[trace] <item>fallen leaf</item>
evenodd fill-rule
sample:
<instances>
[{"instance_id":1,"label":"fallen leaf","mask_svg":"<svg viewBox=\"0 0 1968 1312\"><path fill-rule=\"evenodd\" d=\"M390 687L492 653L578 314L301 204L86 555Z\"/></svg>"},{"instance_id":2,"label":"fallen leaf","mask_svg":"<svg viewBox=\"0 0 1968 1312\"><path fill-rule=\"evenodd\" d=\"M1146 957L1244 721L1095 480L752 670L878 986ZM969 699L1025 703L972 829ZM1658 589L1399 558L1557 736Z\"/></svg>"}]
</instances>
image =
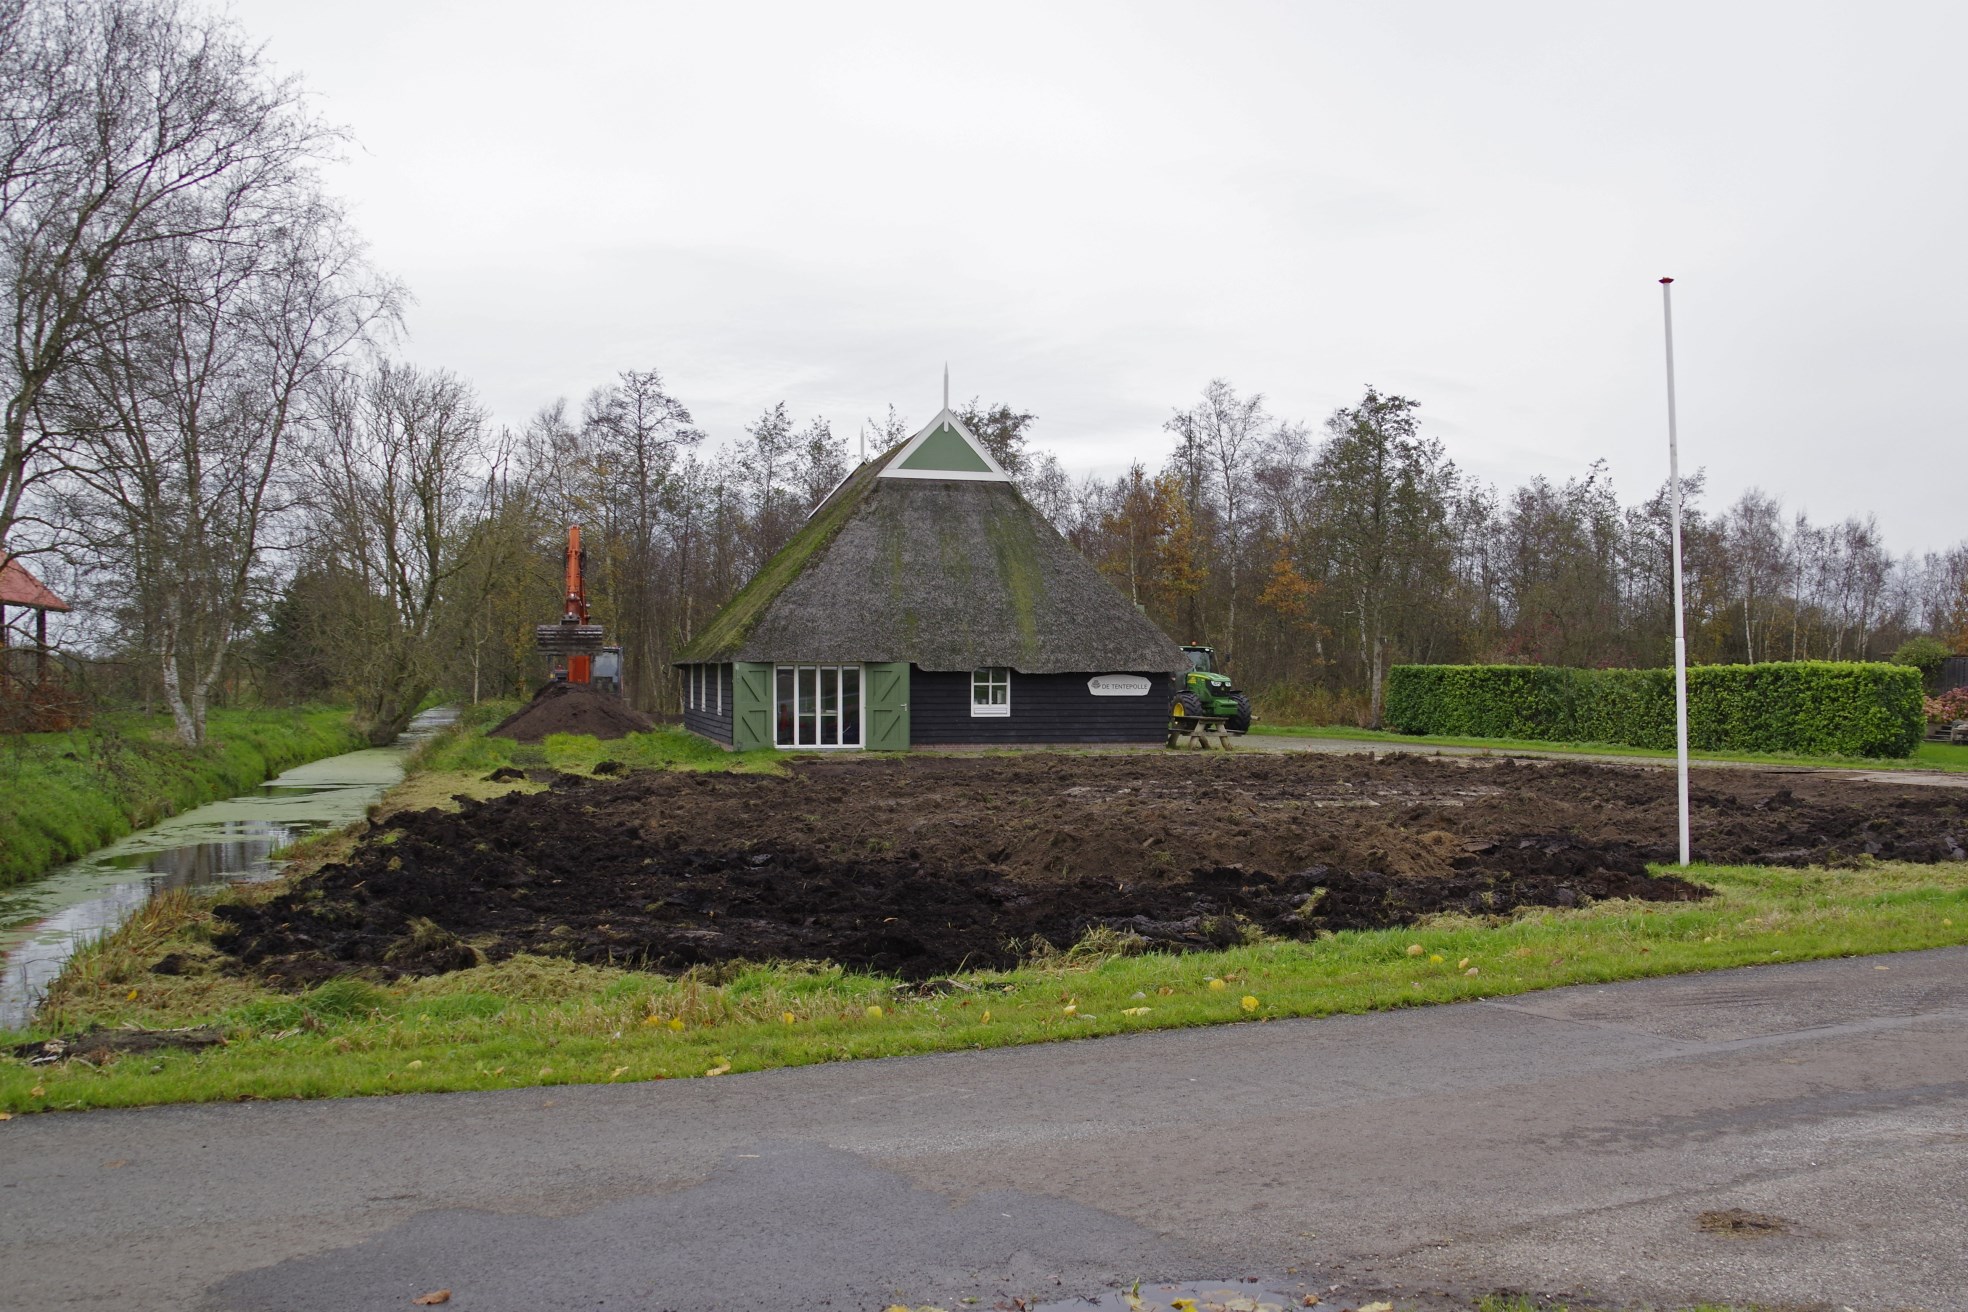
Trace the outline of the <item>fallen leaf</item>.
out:
<instances>
[{"instance_id":1,"label":"fallen leaf","mask_svg":"<svg viewBox=\"0 0 1968 1312\"><path fill-rule=\"evenodd\" d=\"M1211 990L1216 991L1224 990L1227 986L1225 982L1219 978L1211 978L1208 982L1208 986Z\"/></svg>"},{"instance_id":2,"label":"fallen leaf","mask_svg":"<svg viewBox=\"0 0 1968 1312\"><path fill-rule=\"evenodd\" d=\"M1479 968L1475 967L1471 967L1463 972L1465 976L1473 977L1479 975Z\"/></svg>"},{"instance_id":3,"label":"fallen leaf","mask_svg":"<svg viewBox=\"0 0 1968 1312\"><path fill-rule=\"evenodd\" d=\"M782 1014L782 1020L785 1025L793 1025L796 1021L796 1016L792 1011L787 1011Z\"/></svg>"},{"instance_id":4,"label":"fallen leaf","mask_svg":"<svg viewBox=\"0 0 1968 1312\"><path fill-rule=\"evenodd\" d=\"M1440 964L1445 961L1445 957L1441 954L1429 954L1428 960L1434 964Z\"/></svg>"},{"instance_id":5,"label":"fallen leaf","mask_svg":"<svg viewBox=\"0 0 1968 1312\"><path fill-rule=\"evenodd\" d=\"M1165 996L1169 996L1174 994L1175 990L1172 986L1160 986L1156 991L1158 995Z\"/></svg>"},{"instance_id":6,"label":"fallen leaf","mask_svg":"<svg viewBox=\"0 0 1968 1312\"><path fill-rule=\"evenodd\" d=\"M406 1066L407 1070L417 1070L422 1068L424 1064L421 1059L411 1060Z\"/></svg>"},{"instance_id":7,"label":"fallen leaf","mask_svg":"<svg viewBox=\"0 0 1968 1312\"><path fill-rule=\"evenodd\" d=\"M671 1018L667 1023L671 1030L680 1032L685 1029L685 1023L681 1017Z\"/></svg>"},{"instance_id":8,"label":"fallen leaf","mask_svg":"<svg viewBox=\"0 0 1968 1312\"><path fill-rule=\"evenodd\" d=\"M1301 1306L1306 1307L1318 1306L1321 1301L1317 1295L1307 1293L1301 1301Z\"/></svg>"},{"instance_id":9,"label":"fallen leaf","mask_svg":"<svg viewBox=\"0 0 1968 1312\"><path fill-rule=\"evenodd\" d=\"M45 1096L45 1089L43 1085L37 1084L28 1090L28 1096L34 1098L41 1098Z\"/></svg>"},{"instance_id":10,"label":"fallen leaf","mask_svg":"<svg viewBox=\"0 0 1968 1312\"><path fill-rule=\"evenodd\" d=\"M539 1071L539 1077L544 1078L552 1074L552 1068L549 1066L542 1066Z\"/></svg>"},{"instance_id":11,"label":"fallen leaf","mask_svg":"<svg viewBox=\"0 0 1968 1312\"><path fill-rule=\"evenodd\" d=\"M1467 969L1470 964L1470 958L1464 957L1458 963L1457 968L1460 970Z\"/></svg>"},{"instance_id":12,"label":"fallen leaf","mask_svg":"<svg viewBox=\"0 0 1968 1312\"><path fill-rule=\"evenodd\" d=\"M126 1001L133 1001L137 1000L139 993L137 989L133 988L126 993Z\"/></svg>"},{"instance_id":13,"label":"fallen leaf","mask_svg":"<svg viewBox=\"0 0 1968 1312\"><path fill-rule=\"evenodd\" d=\"M0 1112L0 1122L8 1121L13 1118L13 1114L9 1112Z\"/></svg>"},{"instance_id":14,"label":"fallen leaf","mask_svg":"<svg viewBox=\"0 0 1968 1312\"><path fill-rule=\"evenodd\" d=\"M1241 1007L1246 1011L1255 1011L1260 1005L1259 999L1251 995L1244 995L1240 1000Z\"/></svg>"},{"instance_id":15,"label":"fallen leaf","mask_svg":"<svg viewBox=\"0 0 1968 1312\"><path fill-rule=\"evenodd\" d=\"M720 1076L727 1073L731 1070L731 1063L727 1060L705 1071L707 1076Z\"/></svg>"},{"instance_id":16,"label":"fallen leaf","mask_svg":"<svg viewBox=\"0 0 1968 1312\"><path fill-rule=\"evenodd\" d=\"M880 1020L884 1015L884 1009L878 1004L866 1006L866 1014L868 1018Z\"/></svg>"},{"instance_id":17,"label":"fallen leaf","mask_svg":"<svg viewBox=\"0 0 1968 1312\"><path fill-rule=\"evenodd\" d=\"M1151 1007L1143 1006L1128 1008L1123 1009L1121 1014L1128 1016L1139 1016L1148 1014L1151 1010Z\"/></svg>"},{"instance_id":18,"label":"fallen leaf","mask_svg":"<svg viewBox=\"0 0 1968 1312\"><path fill-rule=\"evenodd\" d=\"M1076 1004L1068 1004L1062 1009L1064 1014L1068 1016L1074 1016L1078 1014L1078 1008Z\"/></svg>"},{"instance_id":19,"label":"fallen leaf","mask_svg":"<svg viewBox=\"0 0 1968 1312\"><path fill-rule=\"evenodd\" d=\"M629 1066L624 1065L616 1068L611 1072L610 1080L617 1079L629 1071Z\"/></svg>"},{"instance_id":20,"label":"fallen leaf","mask_svg":"<svg viewBox=\"0 0 1968 1312\"><path fill-rule=\"evenodd\" d=\"M1382 1301L1362 1305L1357 1312L1394 1312L1391 1303Z\"/></svg>"},{"instance_id":21,"label":"fallen leaf","mask_svg":"<svg viewBox=\"0 0 1968 1312\"><path fill-rule=\"evenodd\" d=\"M1405 953L1410 957L1418 957L1424 955L1425 949L1423 945L1416 943L1408 946Z\"/></svg>"},{"instance_id":22,"label":"fallen leaf","mask_svg":"<svg viewBox=\"0 0 1968 1312\"><path fill-rule=\"evenodd\" d=\"M412 1300L412 1304L418 1306L433 1306L447 1303L451 1297L451 1292L448 1288L429 1292Z\"/></svg>"},{"instance_id":23,"label":"fallen leaf","mask_svg":"<svg viewBox=\"0 0 1968 1312\"><path fill-rule=\"evenodd\" d=\"M987 1024L991 1022L992 1016L990 1011L987 1009L981 1013L981 1023Z\"/></svg>"},{"instance_id":24,"label":"fallen leaf","mask_svg":"<svg viewBox=\"0 0 1968 1312\"><path fill-rule=\"evenodd\" d=\"M664 1019L658 1015L652 1015L645 1018L641 1023L646 1026L656 1026L664 1024Z\"/></svg>"}]
</instances>

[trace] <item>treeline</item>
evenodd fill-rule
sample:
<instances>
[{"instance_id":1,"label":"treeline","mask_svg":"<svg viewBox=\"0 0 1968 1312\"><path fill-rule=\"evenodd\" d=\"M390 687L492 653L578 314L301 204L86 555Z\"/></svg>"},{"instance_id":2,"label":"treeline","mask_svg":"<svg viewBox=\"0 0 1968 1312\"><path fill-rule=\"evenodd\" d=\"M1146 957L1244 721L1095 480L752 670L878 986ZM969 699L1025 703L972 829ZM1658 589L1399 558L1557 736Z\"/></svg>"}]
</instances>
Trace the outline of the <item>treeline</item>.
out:
<instances>
[{"instance_id":1,"label":"treeline","mask_svg":"<svg viewBox=\"0 0 1968 1312\"><path fill-rule=\"evenodd\" d=\"M1669 488L1622 503L1602 462L1562 484L1540 477L1507 492L1469 477L1421 427L1417 402L1369 389L1357 405L1335 410L1317 430L1268 415L1261 394L1242 395L1221 379L1165 424L1174 449L1158 468L1139 463L1116 481L1085 480L1049 512L1072 540L1176 636L1218 643L1245 684L1268 696L1272 712L1378 722L1384 673L1392 662L1520 662L1589 667L1660 666L1671 661L1673 624ZM1820 525L1754 488L1718 512L1702 508L1703 476L1684 479L1684 561L1689 657L1694 663L1888 659L1913 635L1928 635L1968 651L1968 542L1920 557L1892 555L1873 517Z\"/></svg>"},{"instance_id":2,"label":"treeline","mask_svg":"<svg viewBox=\"0 0 1968 1312\"><path fill-rule=\"evenodd\" d=\"M625 648L626 696L653 711L677 706L672 652L790 536L860 454L884 451L913 430L893 406L849 437L773 403L733 441L710 441L655 369L621 373L574 406L552 403L517 430L494 424L468 380L394 355L404 290L377 269L316 172L342 142L229 20L167 0L33 0L0 8L0 285L11 330L1 363L0 543L64 586L79 608L62 630L67 659L103 693L168 705L186 742L200 742L209 705L230 698L354 700L373 740L388 740L432 694L478 698L522 692L543 673L531 628L560 614L560 542L569 521L584 525L595 614ZM1602 467L1559 485L1540 478L1507 493L1470 479L1422 429L1415 401L1372 391L1315 427L1270 416L1262 399L1218 380L1165 424L1166 457L1107 479L1071 475L1056 454L1034 445L1033 413L973 399L962 415L1060 531L1177 639L1214 642L1269 716L1377 720L1386 670L1397 661L1529 661L1591 666L1664 664L1671 627L1666 491L1622 504ZM1686 528L1691 658L1710 662L1883 657L1913 634L1968 638L1968 545L1921 559L1891 556L1872 519L1819 526L1754 490L1718 513L1690 507Z\"/></svg>"}]
</instances>

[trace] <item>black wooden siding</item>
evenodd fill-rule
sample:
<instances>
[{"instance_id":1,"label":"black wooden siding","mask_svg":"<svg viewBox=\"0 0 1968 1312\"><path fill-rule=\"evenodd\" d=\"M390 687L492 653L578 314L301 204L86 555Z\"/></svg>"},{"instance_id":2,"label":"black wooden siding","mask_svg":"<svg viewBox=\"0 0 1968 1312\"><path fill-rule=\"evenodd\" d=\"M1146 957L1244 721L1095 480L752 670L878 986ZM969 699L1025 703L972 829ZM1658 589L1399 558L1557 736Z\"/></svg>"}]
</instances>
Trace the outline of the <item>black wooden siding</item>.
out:
<instances>
[{"instance_id":1,"label":"black wooden siding","mask_svg":"<svg viewBox=\"0 0 1968 1312\"><path fill-rule=\"evenodd\" d=\"M686 730L727 745L733 743L733 667L727 663L712 667L716 673L716 686L707 685L704 709L696 709L691 706L689 690L698 667L684 665L677 667L683 676L685 707L682 722ZM721 702L718 696L718 688L722 691Z\"/></svg>"},{"instance_id":2,"label":"black wooden siding","mask_svg":"<svg viewBox=\"0 0 1968 1312\"><path fill-rule=\"evenodd\" d=\"M1087 681L1096 674L1129 673L1109 670L1080 673L1029 675L1011 672L1009 717L972 717L970 672L928 672L912 667L909 702L911 745L1050 743L1125 743L1162 744L1167 730L1172 683L1169 674L1152 674L1150 692L1140 697L1093 696Z\"/></svg>"}]
</instances>

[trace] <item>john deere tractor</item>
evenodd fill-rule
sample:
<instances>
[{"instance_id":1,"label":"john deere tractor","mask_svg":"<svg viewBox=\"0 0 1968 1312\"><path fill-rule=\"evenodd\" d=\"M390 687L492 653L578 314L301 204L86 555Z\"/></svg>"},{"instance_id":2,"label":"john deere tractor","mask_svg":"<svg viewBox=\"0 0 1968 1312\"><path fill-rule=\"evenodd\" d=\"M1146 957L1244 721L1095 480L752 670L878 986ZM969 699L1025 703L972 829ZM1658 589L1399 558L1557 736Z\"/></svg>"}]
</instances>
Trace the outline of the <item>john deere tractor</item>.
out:
<instances>
[{"instance_id":1,"label":"john deere tractor","mask_svg":"<svg viewBox=\"0 0 1968 1312\"><path fill-rule=\"evenodd\" d=\"M1184 678L1183 689L1173 697L1171 709L1172 718L1224 717L1227 730L1238 733L1247 732L1251 723L1251 705L1247 695L1235 688L1228 675L1217 672L1213 648L1201 645L1183 646L1191 667Z\"/></svg>"}]
</instances>

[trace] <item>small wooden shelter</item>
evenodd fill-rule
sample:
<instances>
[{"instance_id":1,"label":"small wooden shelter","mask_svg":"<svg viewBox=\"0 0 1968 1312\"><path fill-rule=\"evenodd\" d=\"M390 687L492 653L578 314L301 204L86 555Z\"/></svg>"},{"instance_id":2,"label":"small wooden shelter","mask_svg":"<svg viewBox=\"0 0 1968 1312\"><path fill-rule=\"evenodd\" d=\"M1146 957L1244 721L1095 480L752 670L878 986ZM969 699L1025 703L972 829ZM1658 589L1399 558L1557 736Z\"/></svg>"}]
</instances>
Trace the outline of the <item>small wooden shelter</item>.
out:
<instances>
[{"instance_id":1,"label":"small wooden shelter","mask_svg":"<svg viewBox=\"0 0 1968 1312\"><path fill-rule=\"evenodd\" d=\"M33 575L18 559L0 550L0 653L16 648L13 625L19 617L9 617L9 609L23 610L32 615L32 649L35 659L35 683L45 682L47 677L47 617L50 612L69 612L69 605ZM13 673L8 656L7 674Z\"/></svg>"},{"instance_id":2,"label":"small wooden shelter","mask_svg":"<svg viewBox=\"0 0 1968 1312\"><path fill-rule=\"evenodd\" d=\"M1184 652L1094 569L1028 502L990 452L947 406L911 439L858 467L818 506L798 532L680 652L687 729L741 749L758 747L898 750L920 745L1114 742L1163 743L1176 672L1189 668Z\"/></svg>"}]
</instances>

